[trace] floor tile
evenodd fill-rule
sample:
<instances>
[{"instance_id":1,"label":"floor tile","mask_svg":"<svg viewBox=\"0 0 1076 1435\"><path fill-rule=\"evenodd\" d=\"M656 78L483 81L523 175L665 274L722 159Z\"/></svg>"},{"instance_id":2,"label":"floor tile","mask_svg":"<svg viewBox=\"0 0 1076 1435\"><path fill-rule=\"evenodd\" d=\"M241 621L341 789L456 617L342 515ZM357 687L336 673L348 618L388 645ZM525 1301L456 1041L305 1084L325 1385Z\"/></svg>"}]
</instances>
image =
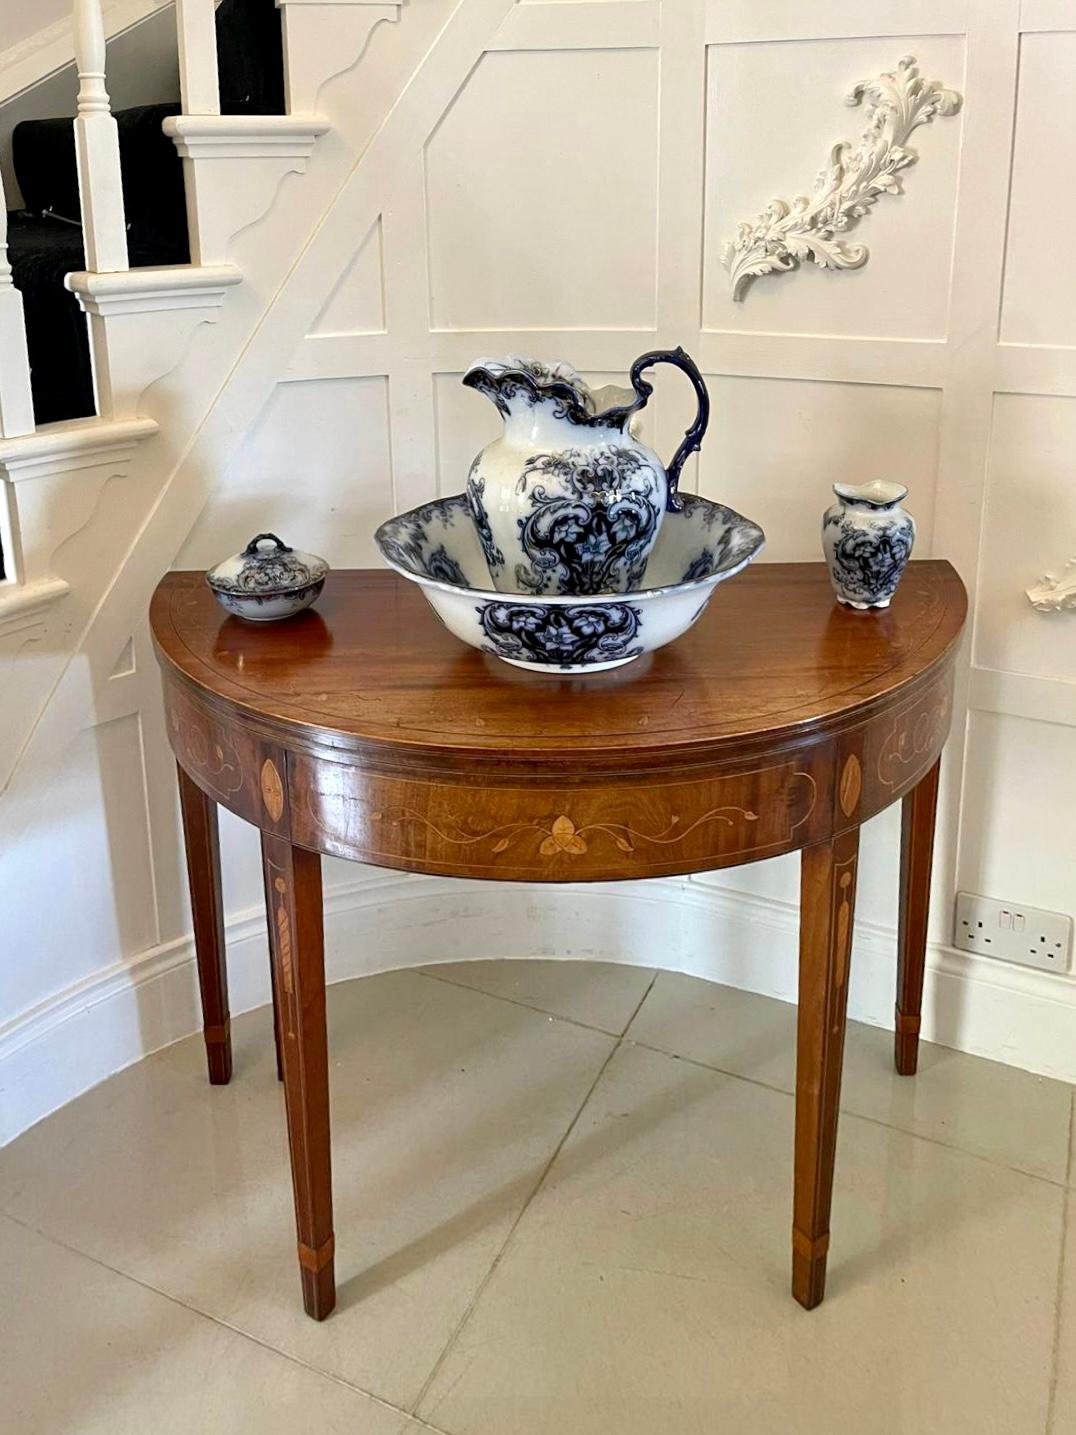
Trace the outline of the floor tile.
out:
<instances>
[{"instance_id":1,"label":"floor tile","mask_svg":"<svg viewBox=\"0 0 1076 1435\"><path fill-rule=\"evenodd\" d=\"M270 1027L264 1010L234 1022L235 1074L229 1088L210 1088L205 1082L200 1038L185 1040L86 1094L0 1152L0 1202L12 1215L313 1365L405 1407L413 1400L614 1044L604 1035L410 971L336 985L329 993L338 1308L319 1326L302 1315L281 1089L275 1079Z\"/></svg>"},{"instance_id":2,"label":"floor tile","mask_svg":"<svg viewBox=\"0 0 1076 1435\"><path fill-rule=\"evenodd\" d=\"M1067 1227L1060 1296L1060 1318L1057 1347L1058 1360L1057 1381L1052 1419L1048 1435L1067 1435L1076 1429L1076 1197L1069 1195L1067 1203Z\"/></svg>"},{"instance_id":3,"label":"floor tile","mask_svg":"<svg viewBox=\"0 0 1076 1435\"><path fill-rule=\"evenodd\" d=\"M789 1096L631 1045L614 1057L418 1410L454 1435L609 1435L796 1432L868 1431L880 1435L1042 1435L1046 1419L1064 1188L852 1116L842 1121L828 1299L807 1314L787 1294L793 1102Z\"/></svg>"},{"instance_id":4,"label":"floor tile","mask_svg":"<svg viewBox=\"0 0 1076 1435\"><path fill-rule=\"evenodd\" d=\"M852 1021L847 1031L841 1108L1052 1180L1064 1182L1068 1153L1072 1088L1066 1084L926 1042L921 1043L919 1069L915 1078L899 1077L893 1067L893 1033ZM790 1091L795 1087L796 1009L793 1005L677 974L661 973L629 1031L631 1039Z\"/></svg>"},{"instance_id":5,"label":"floor tile","mask_svg":"<svg viewBox=\"0 0 1076 1435\"><path fill-rule=\"evenodd\" d=\"M424 968L428 974L619 1035L626 1027L651 982L654 972L626 965L578 961L533 959L447 963Z\"/></svg>"},{"instance_id":6,"label":"floor tile","mask_svg":"<svg viewBox=\"0 0 1076 1435\"><path fill-rule=\"evenodd\" d=\"M334 1435L403 1435L401 1414L263 1347L0 1216L0 1266L5 1286L0 1314L0 1423L12 1435L201 1435L257 1430L259 1435L292 1435L298 1429Z\"/></svg>"}]
</instances>

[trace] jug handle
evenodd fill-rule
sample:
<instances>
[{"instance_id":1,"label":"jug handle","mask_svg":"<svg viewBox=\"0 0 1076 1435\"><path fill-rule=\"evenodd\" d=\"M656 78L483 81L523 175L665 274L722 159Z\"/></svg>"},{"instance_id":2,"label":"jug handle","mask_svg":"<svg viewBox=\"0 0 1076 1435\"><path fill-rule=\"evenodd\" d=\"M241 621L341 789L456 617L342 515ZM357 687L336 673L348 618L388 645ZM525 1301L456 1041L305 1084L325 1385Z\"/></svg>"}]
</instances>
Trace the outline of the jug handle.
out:
<instances>
[{"instance_id":1,"label":"jug handle","mask_svg":"<svg viewBox=\"0 0 1076 1435\"><path fill-rule=\"evenodd\" d=\"M698 400L698 409L695 419L666 469L668 481L667 512L681 512L683 506L677 490L682 468L688 457L700 448L709 423L710 403L707 387L696 364L682 348L652 351L637 358L631 368L630 381L639 399L638 408L642 408L653 391L653 386L641 377L645 370L659 363L668 363L684 372L690 378Z\"/></svg>"}]
</instances>

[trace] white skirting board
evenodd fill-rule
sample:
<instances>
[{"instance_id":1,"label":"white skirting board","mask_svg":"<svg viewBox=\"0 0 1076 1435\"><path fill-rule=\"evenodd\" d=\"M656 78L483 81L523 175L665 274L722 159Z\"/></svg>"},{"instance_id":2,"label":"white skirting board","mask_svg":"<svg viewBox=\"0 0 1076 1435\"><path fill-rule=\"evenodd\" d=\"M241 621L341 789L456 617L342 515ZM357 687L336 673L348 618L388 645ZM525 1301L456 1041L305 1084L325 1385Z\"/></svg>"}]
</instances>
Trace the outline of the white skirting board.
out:
<instances>
[{"instance_id":1,"label":"white skirting board","mask_svg":"<svg viewBox=\"0 0 1076 1435\"><path fill-rule=\"evenodd\" d=\"M566 887L470 882L383 872L326 891L327 978L333 982L381 971L447 961L501 957L593 958L677 970L785 1000L796 1000L797 907L680 879ZM139 1058L201 1028L192 940L184 938L141 954L54 997L0 1029L0 1146L58 1107ZM1076 982L1063 976L1000 963L934 944L928 954L923 1033L926 1039L1068 1081L1076 1081ZM895 975L895 932L861 921L855 931L849 1015L872 1025L892 1027ZM229 919L227 929L230 994L233 1015L269 1001L265 915L252 909Z\"/></svg>"}]
</instances>

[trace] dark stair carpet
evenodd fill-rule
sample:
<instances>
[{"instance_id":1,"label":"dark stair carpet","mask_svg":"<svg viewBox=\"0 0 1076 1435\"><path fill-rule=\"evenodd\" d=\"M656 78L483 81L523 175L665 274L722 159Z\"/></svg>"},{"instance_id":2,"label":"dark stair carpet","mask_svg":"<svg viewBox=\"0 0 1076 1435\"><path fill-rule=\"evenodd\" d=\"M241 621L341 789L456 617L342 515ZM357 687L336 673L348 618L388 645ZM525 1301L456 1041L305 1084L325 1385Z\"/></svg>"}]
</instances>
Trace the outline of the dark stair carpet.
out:
<instances>
[{"instance_id":1,"label":"dark stair carpet","mask_svg":"<svg viewBox=\"0 0 1076 1435\"><path fill-rule=\"evenodd\" d=\"M38 425L95 413L92 373L86 320L75 297L64 288L65 274L85 268L79 204L72 117L21 122L13 132L13 166L26 208L8 214L8 243L14 283L23 295L35 419ZM163 119L180 111L176 104L154 104L116 112L130 267L189 263L189 248L181 161L171 140L162 133ZM224 114L281 114L284 110L283 62L279 14L273 0L222 0L216 16L221 105Z\"/></svg>"}]
</instances>

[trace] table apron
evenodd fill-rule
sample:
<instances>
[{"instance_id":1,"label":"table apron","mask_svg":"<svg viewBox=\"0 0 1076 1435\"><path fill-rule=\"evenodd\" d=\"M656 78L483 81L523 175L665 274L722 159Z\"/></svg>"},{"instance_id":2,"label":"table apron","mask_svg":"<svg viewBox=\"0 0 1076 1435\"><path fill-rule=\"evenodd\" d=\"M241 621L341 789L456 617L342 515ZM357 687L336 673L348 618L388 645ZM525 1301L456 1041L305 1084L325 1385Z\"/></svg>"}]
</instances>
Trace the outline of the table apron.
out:
<instances>
[{"instance_id":1,"label":"table apron","mask_svg":"<svg viewBox=\"0 0 1076 1435\"><path fill-rule=\"evenodd\" d=\"M227 718L184 684L165 683L169 738L181 767L210 797L262 829L287 837L298 846L374 865L441 875L521 881L573 882L668 876L744 864L813 845L868 819L912 788L936 761L950 726L953 676L949 664L899 701L836 733L792 739L764 754L663 773L630 771L593 780L486 775L480 780L467 772L394 773L367 768L344 756L285 747L246 727L239 712Z\"/></svg>"}]
</instances>

